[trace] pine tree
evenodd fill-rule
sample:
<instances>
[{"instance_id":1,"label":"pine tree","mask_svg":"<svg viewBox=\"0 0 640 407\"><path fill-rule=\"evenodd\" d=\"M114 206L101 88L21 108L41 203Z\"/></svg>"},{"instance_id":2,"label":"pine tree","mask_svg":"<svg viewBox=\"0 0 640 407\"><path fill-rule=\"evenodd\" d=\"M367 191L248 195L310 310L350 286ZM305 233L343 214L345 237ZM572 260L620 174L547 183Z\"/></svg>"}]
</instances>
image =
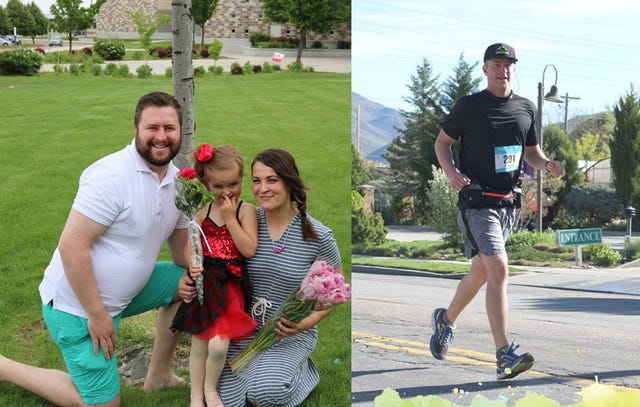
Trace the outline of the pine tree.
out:
<instances>
[{"instance_id":1,"label":"pine tree","mask_svg":"<svg viewBox=\"0 0 640 407\"><path fill-rule=\"evenodd\" d=\"M610 145L612 170L615 177L614 183L616 191L626 206L632 202L640 200L640 102L633 86L628 93L620 98L613 111L616 123Z\"/></svg>"}]
</instances>

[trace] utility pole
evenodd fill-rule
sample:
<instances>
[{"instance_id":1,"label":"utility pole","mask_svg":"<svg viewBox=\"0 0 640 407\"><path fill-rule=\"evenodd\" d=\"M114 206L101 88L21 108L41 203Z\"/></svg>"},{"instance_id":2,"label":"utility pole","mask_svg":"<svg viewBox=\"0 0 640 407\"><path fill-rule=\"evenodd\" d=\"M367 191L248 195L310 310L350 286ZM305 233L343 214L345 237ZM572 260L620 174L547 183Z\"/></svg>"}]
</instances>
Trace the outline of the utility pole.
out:
<instances>
[{"instance_id":1,"label":"utility pole","mask_svg":"<svg viewBox=\"0 0 640 407\"><path fill-rule=\"evenodd\" d=\"M565 134L569 134L567 133L568 115L568 103L570 99L578 100L582 99L579 97L575 97L569 96L568 92L563 96L561 96L565 101L564 130Z\"/></svg>"}]
</instances>

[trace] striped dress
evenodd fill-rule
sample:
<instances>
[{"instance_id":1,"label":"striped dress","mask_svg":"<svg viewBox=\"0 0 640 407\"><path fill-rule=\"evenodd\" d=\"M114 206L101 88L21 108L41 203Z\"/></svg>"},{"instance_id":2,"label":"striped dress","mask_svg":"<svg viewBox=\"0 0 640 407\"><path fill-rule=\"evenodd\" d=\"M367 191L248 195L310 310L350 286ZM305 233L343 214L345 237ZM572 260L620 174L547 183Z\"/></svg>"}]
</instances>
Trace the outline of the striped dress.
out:
<instances>
[{"instance_id":1,"label":"striped dress","mask_svg":"<svg viewBox=\"0 0 640 407\"><path fill-rule=\"evenodd\" d=\"M235 373L231 371L228 364L249 342L253 336L242 341L230 343L227 361L219 381L221 399L226 407L239 407L258 404L262 407L275 406L298 406L318 384L319 376L314 364L310 358L316 346L318 334L315 327L301 333L281 339L249 363L245 369ZM298 288L314 261L323 260L335 268L341 265L341 258L332 231L317 220L308 215L320 237L319 241L303 241L301 229L301 214L296 215L279 241L272 242L266 225L265 212L258 207L258 244L256 255L246 262L253 294L251 304L259 330L281 304L286 296ZM274 243L278 247L284 245L284 251L277 253L274 249ZM264 316L256 315L261 309L265 311ZM265 303L271 306L262 307Z\"/></svg>"}]
</instances>

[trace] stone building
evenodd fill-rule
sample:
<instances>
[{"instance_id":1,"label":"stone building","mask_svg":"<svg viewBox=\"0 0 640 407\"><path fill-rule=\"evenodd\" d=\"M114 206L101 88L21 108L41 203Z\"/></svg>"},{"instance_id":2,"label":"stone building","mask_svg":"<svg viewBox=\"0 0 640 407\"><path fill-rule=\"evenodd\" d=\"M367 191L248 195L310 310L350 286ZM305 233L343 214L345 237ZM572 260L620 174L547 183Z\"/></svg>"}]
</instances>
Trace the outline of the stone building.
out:
<instances>
[{"instance_id":1,"label":"stone building","mask_svg":"<svg viewBox=\"0 0 640 407\"><path fill-rule=\"evenodd\" d=\"M273 24L265 20L262 10L262 1L256 0L220 0L212 17L205 25L205 42L210 42L213 38L224 39L248 39L251 32L261 32L268 33L273 37L298 37L299 33L294 26L287 24ZM140 11L146 15L166 14L171 16L171 0L107 0L101 7L96 19L96 37L101 38L138 38L137 29L132 19L126 12L131 11ZM341 23L332 29L330 33L324 34L309 33L306 38L309 44L319 40L325 48L341 48L350 47L351 37L351 23ZM171 25L167 24L159 27L155 38L166 39L171 39ZM196 39L200 38L200 27L194 26L194 34Z\"/></svg>"}]
</instances>

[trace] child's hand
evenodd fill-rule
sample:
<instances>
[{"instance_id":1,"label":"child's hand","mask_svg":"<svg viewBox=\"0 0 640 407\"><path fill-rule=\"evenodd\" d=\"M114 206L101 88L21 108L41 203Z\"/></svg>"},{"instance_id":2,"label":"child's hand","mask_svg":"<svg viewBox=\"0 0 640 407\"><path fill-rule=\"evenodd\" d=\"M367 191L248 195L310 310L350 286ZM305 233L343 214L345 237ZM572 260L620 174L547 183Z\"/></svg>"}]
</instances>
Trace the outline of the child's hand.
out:
<instances>
[{"instance_id":1,"label":"child's hand","mask_svg":"<svg viewBox=\"0 0 640 407\"><path fill-rule=\"evenodd\" d=\"M192 279L194 279L203 272L203 268L204 267L193 264L192 263L189 267L188 271L189 275Z\"/></svg>"},{"instance_id":2,"label":"child's hand","mask_svg":"<svg viewBox=\"0 0 640 407\"><path fill-rule=\"evenodd\" d=\"M218 198L220 200L219 207L220 213L226 224L229 219L233 219L236 215L237 210L239 202L238 198L234 196L230 197L222 194L220 194Z\"/></svg>"}]
</instances>

